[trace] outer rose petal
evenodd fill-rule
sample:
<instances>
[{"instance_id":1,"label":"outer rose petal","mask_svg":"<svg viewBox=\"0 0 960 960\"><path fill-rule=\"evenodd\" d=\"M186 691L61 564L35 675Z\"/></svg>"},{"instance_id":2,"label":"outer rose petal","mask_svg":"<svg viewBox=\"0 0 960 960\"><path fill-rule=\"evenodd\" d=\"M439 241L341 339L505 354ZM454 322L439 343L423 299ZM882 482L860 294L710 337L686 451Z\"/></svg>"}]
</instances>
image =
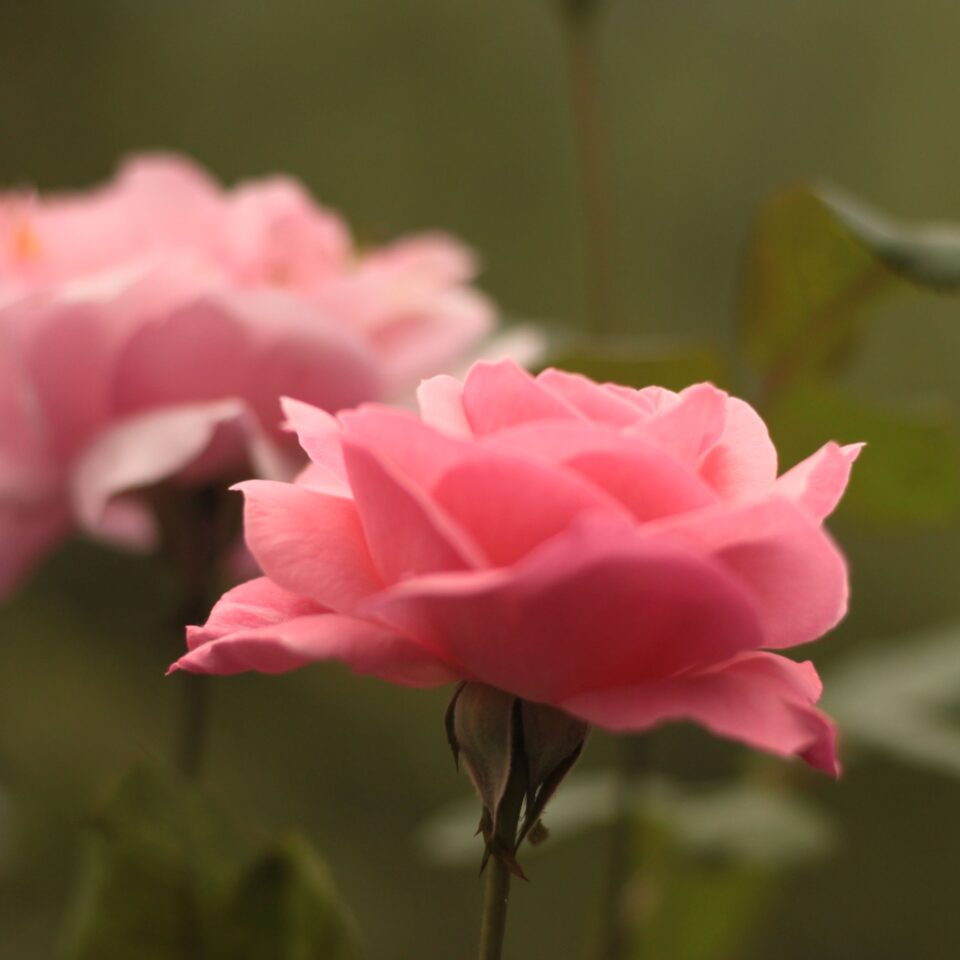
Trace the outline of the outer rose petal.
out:
<instances>
[{"instance_id":1,"label":"outer rose petal","mask_svg":"<svg viewBox=\"0 0 960 960\"><path fill-rule=\"evenodd\" d=\"M322 480L327 492L345 496L351 496L341 444L341 428L339 422L330 414L319 408L288 397L282 397L281 404L285 417L285 426L295 432L301 447L310 456L310 486L318 489Z\"/></svg>"},{"instance_id":2,"label":"outer rose petal","mask_svg":"<svg viewBox=\"0 0 960 960\"><path fill-rule=\"evenodd\" d=\"M438 370L449 369L477 343L491 332L495 324L495 311L487 300L473 290L454 288L440 294L434 293L431 300L408 312L402 312L393 323L382 326L371 334L373 343L387 365L390 377L385 390L392 396L398 395L404 387Z\"/></svg>"},{"instance_id":3,"label":"outer rose petal","mask_svg":"<svg viewBox=\"0 0 960 960\"><path fill-rule=\"evenodd\" d=\"M247 438L248 448L253 450L253 458L263 469L270 451L242 403L234 399L169 407L125 419L100 434L76 463L72 476L71 494L77 516L88 530L96 532L110 499L125 491L148 486L178 474L205 454L222 428L240 425L236 446L222 452L234 464L243 452L243 437ZM215 470L218 464L207 464Z\"/></svg>"},{"instance_id":4,"label":"outer rose petal","mask_svg":"<svg viewBox=\"0 0 960 960\"><path fill-rule=\"evenodd\" d=\"M797 504L815 520L819 522L833 511L840 499L848 483L851 469L864 445L860 443L841 447L831 442L787 472L776 481L775 489L782 495Z\"/></svg>"},{"instance_id":5,"label":"outer rose petal","mask_svg":"<svg viewBox=\"0 0 960 960\"><path fill-rule=\"evenodd\" d=\"M469 371L463 387L463 406L473 431L478 437L501 429L530 421L557 419L584 419L575 409L539 384L511 360L497 363L477 362Z\"/></svg>"},{"instance_id":6,"label":"outer rose petal","mask_svg":"<svg viewBox=\"0 0 960 960\"><path fill-rule=\"evenodd\" d=\"M777 454L765 424L753 408L738 398L728 397L726 401L726 424L721 439L704 457L699 468L700 475L725 499L743 499L766 491L776 478L777 468Z\"/></svg>"},{"instance_id":7,"label":"outer rose petal","mask_svg":"<svg viewBox=\"0 0 960 960\"><path fill-rule=\"evenodd\" d=\"M418 578L372 598L360 609L442 651L450 660L464 665L464 675L529 699L554 703L584 691L637 683L697 664L717 662L762 643L762 633L750 598L724 569L681 547L637 538L631 524L590 520L551 540L516 566L501 570Z\"/></svg>"},{"instance_id":8,"label":"outer rose petal","mask_svg":"<svg viewBox=\"0 0 960 960\"><path fill-rule=\"evenodd\" d=\"M651 534L664 531L701 551L707 551L746 587L756 603L764 624L764 647L784 648L816 639L836 625L846 612L848 596L848 578L845 560L830 537L794 505L777 496L764 501L739 504L722 504L710 510L666 519L657 523Z\"/></svg>"},{"instance_id":9,"label":"outer rose petal","mask_svg":"<svg viewBox=\"0 0 960 960\"><path fill-rule=\"evenodd\" d=\"M317 660L337 659L345 663L358 673L375 675L394 683L412 686L432 686L457 679L456 675L426 649L380 626L347 616L327 612L261 578L241 585L227 593L216 606L206 626L190 628L188 636L189 651L169 669L203 673L229 674L253 670L265 673L287 672Z\"/></svg>"},{"instance_id":10,"label":"outer rose petal","mask_svg":"<svg viewBox=\"0 0 960 960\"><path fill-rule=\"evenodd\" d=\"M244 516L247 544L262 569L275 583L336 611L348 612L364 597L381 589L383 585L375 569L366 544L354 502L350 499L324 494L300 485L255 480L236 485L246 495Z\"/></svg>"},{"instance_id":11,"label":"outer rose petal","mask_svg":"<svg viewBox=\"0 0 960 960\"><path fill-rule=\"evenodd\" d=\"M641 731L666 720L686 719L704 725L714 733L781 756L800 756L814 767L837 777L840 770L835 749L835 730L830 720L813 707L820 694L819 679L811 663L797 663L773 654L755 652L742 654L726 663L686 675L620 689L586 692L562 702L563 708L590 723L616 731Z\"/></svg>"}]
</instances>

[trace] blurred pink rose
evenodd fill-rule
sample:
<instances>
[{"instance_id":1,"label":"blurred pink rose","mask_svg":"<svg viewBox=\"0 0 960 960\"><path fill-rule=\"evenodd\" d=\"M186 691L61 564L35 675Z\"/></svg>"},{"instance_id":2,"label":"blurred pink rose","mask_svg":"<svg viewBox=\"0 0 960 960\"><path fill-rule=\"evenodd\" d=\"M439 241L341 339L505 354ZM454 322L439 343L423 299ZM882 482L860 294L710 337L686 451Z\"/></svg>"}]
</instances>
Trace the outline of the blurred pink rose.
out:
<instances>
[{"instance_id":1,"label":"blurred pink rose","mask_svg":"<svg viewBox=\"0 0 960 960\"><path fill-rule=\"evenodd\" d=\"M221 479L227 475L289 476L301 454L278 429L280 393L332 410L411 391L423 376L453 369L493 326L493 309L469 284L477 269L469 252L442 235L414 237L368 253L358 253L341 219L316 205L297 182L278 177L223 190L190 162L173 157L146 156L127 163L112 183L88 193L51 197L0 196L0 596L11 588L41 553L77 523L97 535L133 544L151 537L150 518L140 506L117 496L171 477L183 482Z\"/></svg>"},{"instance_id":2,"label":"blurred pink rose","mask_svg":"<svg viewBox=\"0 0 960 960\"><path fill-rule=\"evenodd\" d=\"M534 379L511 362L475 364L462 384L446 376L428 380L420 388L421 416L371 405L333 417L299 402L286 402L287 417L313 462L295 483L245 482L247 542L266 575L227 592L204 625L188 630L189 651L173 668L207 673L284 672L314 660L335 659L395 683L427 686L460 679L478 681L530 701L551 704L602 728L637 731L669 719L686 719L775 755L799 755L817 768L837 773L833 725L814 707L822 688L814 667L770 652L816 639L846 613L848 584L844 558L820 524L842 495L859 446L828 445L777 479L777 455L762 421L750 406L705 383L675 393L655 387L637 391L549 369Z\"/></svg>"}]
</instances>

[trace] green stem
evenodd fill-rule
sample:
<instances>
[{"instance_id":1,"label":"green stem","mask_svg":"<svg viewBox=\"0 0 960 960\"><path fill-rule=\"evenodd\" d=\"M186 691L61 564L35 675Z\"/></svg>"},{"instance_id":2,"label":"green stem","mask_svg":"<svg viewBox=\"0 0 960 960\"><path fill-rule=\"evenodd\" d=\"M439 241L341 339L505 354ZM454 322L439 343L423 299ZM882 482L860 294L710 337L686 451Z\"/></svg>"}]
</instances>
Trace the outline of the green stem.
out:
<instances>
[{"instance_id":1,"label":"green stem","mask_svg":"<svg viewBox=\"0 0 960 960\"><path fill-rule=\"evenodd\" d=\"M479 960L501 960L504 939L511 877L508 867L496 857L492 857L487 866L487 871L480 938Z\"/></svg>"},{"instance_id":2,"label":"green stem","mask_svg":"<svg viewBox=\"0 0 960 960\"><path fill-rule=\"evenodd\" d=\"M588 327L594 334L609 333L613 329L616 311L616 298L614 274L614 234L607 144L604 124L595 30L600 4L599 0L560 0L566 57L569 96L573 119L583 231L582 242L586 278Z\"/></svg>"},{"instance_id":3,"label":"green stem","mask_svg":"<svg viewBox=\"0 0 960 960\"><path fill-rule=\"evenodd\" d=\"M183 630L188 625L204 622L215 599L224 552L233 541L238 522L228 494L219 487L205 487L193 490L160 490L155 494L154 505L161 532L163 553L175 575L180 593L175 625L177 656L182 650ZM178 769L188 780L197 781L201 778L210 717L210 691L208 677L182 673L172 679L180 688L181 694L175 755Z\"/></svg>"},{"instance_id":4,"label":"green stem","mask_svg":"<svg viewBox=\"0 0 960 960\"><path fill-rule=\"evenodd\" d=\"M520 746L522 742L522 702L518 699L513 703L514 717L513 735L515 739L509 776L496 815L495 830L488 840L486 868L487 873L481 924L479 960L500 960L503 948L511 877L511 869L523 876L515 858L517 853L520 818L526 796L528 777L527 760ZM484 816L493 816L488 811Z\"/></svg>"}]
</instances>

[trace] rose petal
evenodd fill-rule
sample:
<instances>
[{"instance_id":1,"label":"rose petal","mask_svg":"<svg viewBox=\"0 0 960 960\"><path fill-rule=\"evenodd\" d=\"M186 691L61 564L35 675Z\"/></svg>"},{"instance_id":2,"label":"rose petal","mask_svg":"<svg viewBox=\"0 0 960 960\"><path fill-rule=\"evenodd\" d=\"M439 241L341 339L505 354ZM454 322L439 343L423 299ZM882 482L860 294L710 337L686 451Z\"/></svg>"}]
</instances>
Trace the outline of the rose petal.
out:
<instances>
[{"instance_id":1,"label":"rose petal","mask_svg":"<svg viewBox=\"0 0 960 960\"><path fill-rule=\"evenodd\" d=\"M503 361L498 363L478 362L471 368L464 383L463 396L464 409L473 432L479 437L507 427L526 422L555 419L582 419L573 408L540 385L528 374L512 361Z\"/></svg>"},{"instance_id":2,"label":"rose petal","mask_svg":"<svg viewBox=\"0 0 960 960\"><path fill-rule=\"evenodd\" d=\"M343 441L344 459L364 533L376 566L388 584L413 576L443 570L461 570L485 565L486 560L476 544L443 510L398 470L345 434Z\"/></svg>"},{"instance_id":3,"label":"rose petal","mask_svg":"<svg viewBox=\"0 0 960 960\"><path fill-rule=\"evenodd\" d=\"M775 488L778 493L795 503L816 521L821 521L834 510L848 483L852 465L865 445L861 443L841 447L832 441L787 472L776 481Z\"/></svg>"},{"instance_id":4,"label":"rose petal","mask_svg":"<svg viewBox=\"0 0 960 960\"><path fill-rule=\"evenodd\" d=\"M667 405L644 422L626 431L650 438L679 461L690 466L695 466L703 455L715 445L724 431L728 396L708 382L689 387L681 392L676 402Z\"/></svg>"},{"instance_id":5,"label":"rose petal","mask_svg":"<svg viewBox=\"0 0 960 960\"><path fill-rule=\"evenodd\" d=\"M840 771L835 748L835 729L830 720L813 706L820 694L819 679L811 663L796 663L770 653L744 653L723 664L694 673L619 689L586 692L562 702L564 709L590 723L616 731L642 731L668 720L689 720L703 725L714 733L781 756L798 756L814 767L836 777Z\"/></svg>"},{"instance_id":6,"label":"rose petal","mask_svg":"<svg viewBox=\"0 0 960 960\"><path fill-rule=\"evenodd\" d=\"M129 490L145 487L177 474L203 454L222 427L246 420L245 430L254 431L249 415L239 401L224 401L170 407L127 418L101 433L77 461L71 476L71 496L78 519L92 532L97 531L105 509L111 498Z\"/></svg>"},{"instance_id":7,"label":"rose petal","mask_svg":"<svg viewBox=\"0 0 960 960\"><path fill-rule=\"evenodd\" d=\"M235 486L245 495L244 521L247 544L263 571L278 585L340 612L351 610L360 599L383 588L369 552L353 500L317 492L302 485L253 480Z\"/></svg>"},{"instance_id":8,"label":"rose petal","mask_svg":"<svg viewBox=\"0 0 960 960\"><path fill-rule=\"evenodd\" d=\"M627 512L601 489L586 482L574 472L500 453L476 451L473 456L448 469L437 482L432 492L432 498L467 531L493 565L509 565L519 560L546 540L565 531L576 518L588 514L600 514L624 519Z\"/></svg>"},{"instance_id":9,"label":"rose petal","mask_svg":"<svg viewBox=\"0 0 960 960\"><path fill-rule=\"evenodd\" d=\"M579 523L510 569L417 578L369 599L362 610L445 653L448 660L462 664L466 676L538 702L558 702L583 691L639 683L699 663L722 661L743 650L758 647L764 638L752 602L740 585L723 568L680 546L638 539L630 525L595 519Z\"/></svg>"},{"instance_id":10,"label":"rose petal","mask_svg":"<svg viewBox=\"0 0 960 960\"><path fill-rule=\"evenodd\" d=\"M457 437L471 437L472 433L463 405L463 384L451 376L439 375L422 381L417 390L417 397L421 418L423 422L441 431Z\"/></svg>"},{"instance_id":11,"label":"rose petal","mask_svg":"<svg viewBox=\"0 0 960 960\"><path fill-rule=\"evenodd\" d=\"M375 624L339 614L310 611L309 604L277 587L264 577L242 585L227 593L216 606L206 627L190 629L188 653L176 661L169 672L180 670L201 673L230 674L253 670L265 673L287 672L314 661L334 659L346 663L354 672L377 676L394 683L412 686L433 686L456 679L454 674L428 650Z\"/></svg>"},{"instance_id":12,"label":"rose petal","mask_svg":"<svg viewBox=\"0 0 960 960\"><path fill-rule=\"evenodd\" d=\"M635 404L584 376L550 368L540 373L536 378L537 383L578 411L591 421L608 424L619 427L634 424L640 419L640 414Z\"/></svg>"},{"instance_id":13,"label":"rose petal","mask_svg":"<svg viewBox=\"0 0 960 960\"><path fill-rule=\"evenodd\" d=\"M280 402L285 418L285 426L296 433L300 446L310 457L312 462L309 475L311 487L318 488L322 483L326 492L349 497L350 492L341 445L341 426L334 416L319 408L288 397L283 397Z\"/></svg>"},{"instance_id":14,"label":"rose petal","mask_svg":"<svg viewBox=\"0 0 960 960\"><path fill-rule=\"evenodd\" d=\"M723 505L701 513L684 515L659 521L649 533L668 532L671 540L678 538L698 550L708 552L746 587L761 613L765 636L763 646L778 649L814 640L836 625L846 612L848 596L848 578L845 560L831 538L798 508L782 498L774 497L760 502Z\"/></svg>"},{"instance_id":15,"label":"rose petal","mask_svg":"<svg viewBox=\"0 0 960 960\"><path fill-rule=\"evenodd\" d=\"M766 492L775 479L777 470L777 453L765 424L753 408L737 398L728 397L726 404L726 424L721 439L704 457L699 469L700 476L725 499L741 499Z\"/></svg>"},{"instance_id":16,"label":"rose petal","mask_svg":"<svg viewBox=\"0 0 960 960\"><path fill-rule=\"evenodd\" d=\"M716 502L716 496L695 474L672 455L642 436L630 436L576 422L552 422L521 425L498 432L490 440L491 445L565 466L625 506L637 520L646 521L708 506Z\"/></svg>"}]
</instances>

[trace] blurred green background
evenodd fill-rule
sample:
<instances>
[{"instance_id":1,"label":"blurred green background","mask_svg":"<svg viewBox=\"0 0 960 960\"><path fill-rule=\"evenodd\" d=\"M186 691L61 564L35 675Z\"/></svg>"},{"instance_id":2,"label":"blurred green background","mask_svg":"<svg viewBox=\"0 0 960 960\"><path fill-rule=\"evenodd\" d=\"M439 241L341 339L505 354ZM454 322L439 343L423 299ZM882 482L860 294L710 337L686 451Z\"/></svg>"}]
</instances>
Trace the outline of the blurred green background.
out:
<instances>
[{"instance_id":1,"label":"blurred green background","mask_svg":"<svg viewBox=\"0 0 960 960\"><path fill-rule=\"evenodd\" d=\"M483 284L509 316L568 328L582 312L578 202L560 35L550 0L192 0L1 0L0 10L0 183L72 188L104 179L125 152L158 148L188 152L227 181L283 170L303 179L323 202L344 212L362 241L377 242L416 229L442 227L463 236L483 254ZM739 265L753 214L770 191L799 176L830 179L900 216L960 220L960 128L955 105L960 6L951 0L832 2L825 0L609 0L600 35L618 239L619 329L651 337L702 336L732 344ZM441 804L469 792L447 755L441 724L447 692L413 693L320 666L280 678L243 677L218 681L208 786L221 807L254 835L298 825L320 847L359 922L372 959L454 960L472 956L480 894L474 867L443 868L427 863L416 847L415 828ZM0 956L24 960L53 956L81 854L77 828L104 783L134 762L166 760L178 681L161 677L178 643L173 626L156 623L157 609L173 610L172 586L158 566L77 543L51 561L0 618ZM820 806L838 818L830 855L790 873L742 960L945 958L956 956L960 788L956 778L851 748L841 784L796 774ZM847 623L814 650L821 666L888 648L925 626L959 619L957 522L883 528L860 525L842 513L833 526L853 564L853 607ZM901 409L960 403L958 303L919 296L873 316L869 341L842 378L850 394ZM516 890L508 942L510 956L580 958L593 932L606 854L604 833L596 829L546 851L529 866L534 883ZM681 728L653 737L652 766L694 779L737 768L741 753ZM611 742L596 736L584 764L602 768L613 756Z\"/></svg>"}]
</instances>

